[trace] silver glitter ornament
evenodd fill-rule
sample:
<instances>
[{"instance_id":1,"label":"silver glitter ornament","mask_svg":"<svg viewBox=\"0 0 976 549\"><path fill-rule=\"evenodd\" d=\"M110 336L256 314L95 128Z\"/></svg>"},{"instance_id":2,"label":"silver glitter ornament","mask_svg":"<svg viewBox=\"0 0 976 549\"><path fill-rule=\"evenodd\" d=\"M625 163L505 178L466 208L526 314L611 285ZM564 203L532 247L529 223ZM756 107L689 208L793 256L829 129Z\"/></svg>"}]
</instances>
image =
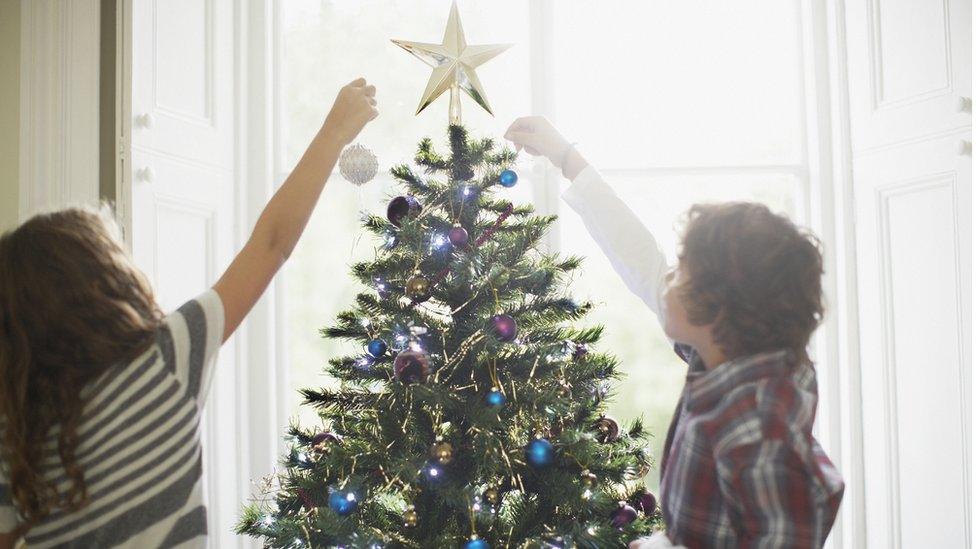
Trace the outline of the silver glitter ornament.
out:
<instances>
[{"instance_id":1,"label":"silver glitter ornament","mask_svg":"<svg viewBox=\"0 0 976 549\"><path fill-rule=\"evenodd\" d=\"M357 143L345 149L340 156L339 163L340 172L343 177L355 185L360 186L368 182L374 178L378 169L378 163L376 155L369 149Z\"/></svg>"}]
</instances>

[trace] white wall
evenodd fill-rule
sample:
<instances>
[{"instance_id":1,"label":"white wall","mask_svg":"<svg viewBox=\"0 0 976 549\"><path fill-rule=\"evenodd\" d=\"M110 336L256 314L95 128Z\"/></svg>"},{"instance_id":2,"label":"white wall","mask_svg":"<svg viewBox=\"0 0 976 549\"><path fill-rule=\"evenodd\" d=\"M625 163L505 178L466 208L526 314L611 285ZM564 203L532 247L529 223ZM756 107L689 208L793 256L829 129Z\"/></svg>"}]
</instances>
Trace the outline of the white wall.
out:
<instances>
[{"instance_id":1,"label":"white wall","mask_svg":"<svg viewBox=\"0 0 976 549\"><path fill-rule=\"evenodd\" d=\"M0 0L0 232L17 223L19 206L19 181L20 83L20 23L21 17L20 0Z\"/></svg>"}]
</instances>

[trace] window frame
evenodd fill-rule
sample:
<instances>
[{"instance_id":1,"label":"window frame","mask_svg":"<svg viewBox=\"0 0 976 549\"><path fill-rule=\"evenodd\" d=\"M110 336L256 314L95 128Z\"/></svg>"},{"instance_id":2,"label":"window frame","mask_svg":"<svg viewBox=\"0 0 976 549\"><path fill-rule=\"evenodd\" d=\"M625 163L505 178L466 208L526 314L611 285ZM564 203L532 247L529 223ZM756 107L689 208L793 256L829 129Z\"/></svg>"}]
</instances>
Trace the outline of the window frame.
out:
<instances>
[{"instance_id":1,"label":"window frame","mask_svg":"<svg viewBox=\"0 0 976 549\"><path fill-rule=\"evenodd\" d=\"M861 448L859 353L857 343L857 310L853 239L853 202L850 178L850 135L847 103L844 13L842 1L795 0L798 10L796 35L800 45L797 66L801 97L799 112L801 150L798 163L713 166L676 165L647 168L599 167L608 177L621 176L782 174L794 178L799 188L795 192L797 222L811 227L823 242L825 263L824 291L829 310L810 347L819 367L820 399L815 434L843 471L850 487L827 547L863 547L864 518L863 497L859 485L864 466ZM248 183L248 195L267 198L287 177L282 123L282 94L274 93L281 83L280 2L259 0L270 20L262 46L272 51L270 62L257 68L267 76L271 99L263 116L272 157L266 183ZM553 13L557 4L552 0L539 0L529 4L530 95L531 114L543 115L558 122L558 113L553 111L555 92L549 59L554 55ZM285 426L291 413L287 405L291 391L287 350L285 280L277 278L265 307L253 312L249 324L256 322L273 341L272 352L262 351L256 354L272 361L275 380L274 405L267 410L277 416L269 424ZM530 166L535 182L531 196L540 214L567 214L560 199L561 174L546 161L535 159ZM542 245L549 251L560 251L559 225L548 233ZM287 448L279 431L261 434L262 441L276 436L275 450L279 456ZM247 218L252 224L260 212L251 200ZM267 397L252 390L248 399ZM256 353L250 352L247 360L253 361Z\"/></svg>"}]
</instances>

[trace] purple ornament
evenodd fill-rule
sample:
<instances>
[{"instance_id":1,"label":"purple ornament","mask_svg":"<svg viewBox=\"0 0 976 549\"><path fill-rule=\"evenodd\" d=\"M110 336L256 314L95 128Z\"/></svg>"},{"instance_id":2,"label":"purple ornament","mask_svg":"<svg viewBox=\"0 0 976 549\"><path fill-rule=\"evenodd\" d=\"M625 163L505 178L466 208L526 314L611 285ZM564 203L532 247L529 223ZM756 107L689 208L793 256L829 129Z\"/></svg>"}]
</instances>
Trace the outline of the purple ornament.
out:
<instances>
[{"instance_id":1,"label":"purple ornament","mask_svg":"<svg viewBox=\"0 0 976 549\"><path fill-rule=\"evenodd\" d=\"M417 217L421 210L421 206L418 200L414 197L410 195L396 197L390 201L387 211L387 218L395 226L400 227L404 219L408 217Z\"/></svg>"},{"instance_id":2,"label":"purple ornament","mask_svg":"<svg viewBox=\"0 0 976 549\"><path fill-rule=\"evenodd\" d=\"M517 334L517 324L514 318L505 314L499 314L492 317L491 321L496 335L499 340L503 342L510 342L514 340Z\"/></svg>"},{"instance_id":3,"label":"purple ornament","mask_svg":"<svg viewBox=\"0 0 976 549\"><path fill-rule=\"evenodd\" d=\"M297 491L297 493L300 498L305 509L310 510L310 511L316 508L312 500L308 494L304 489L300 488Z\"/></svg>"},{"instance_id":4,"label":"purple ornament","mask_svg":"<svg viewBox=\"0 0 976 549\"><path fill-rule=\"evenodd\" d=\"M462 226L456 226L449 230L448 236L450 243L456 248L461 248L467 245L469 238L468 232Z\"/></svg>"},{"instance_id":5,"label":"purple ornament","mask_svg":"<svg viewBox=\"0 0 976 549\"><path fill-rule=\"evenodd\" d=\"M639 511L647 516L653 515L657 508L656 499L652 493L648 492L643 492L638 498L636 504Z\"/></svg>"},{"instance_id":6,"label":"purple ornament","mask_svg":"<svg viewBox=\"0 0 976 549\"><path fill-rule=\"evenodd\" d=\"M574 347L572 355L574 360L579 360L586 356L589 352L588 347L585 343L576 343Z\"/></svg>"},{"instance_id":7,"label":"purple ornament","mask_svg":"<svg viewBox=\"0 0 976 549\"><path fill-rule=\"evenodd\" d=\"M342 443L342 436L332 432L324 431L318 433L311 438L310 442L313 447L322 445L326 443Z\"/></svg>"},{"instance_id":8,"label":"purple ornament","mask_svg":"<svg viewBox=\"0 0 976 549\"><path fill-rule=\"evenodd\" d=\"M341 444L343 439L342 436L332 432L323 431L314 435L309 441L309 445L313 454L320 456L329 452L332 446Z\"/></svg>"},{"instance_id":9,"label":"purple ornament","mask_svg":"<svg viewBox=\"0 0 976 549\"><path fill-rule=\"evenodd\" d=\"M429 367L429 357L426 352L407 349L400 352L396 357L394 361L394 376L400 381L407 384L425 381L430 372Z\"/></svg>"},{"instance_id":10,"label":"purple ornament","mask_svg":"<svg viewBox=\"0 0 976 549\"><path fill-rule=\"evenodd\" d=\"M636 510L625 502L621 501L618 508L611 513L611 522L614 527L621 528L629 524L638 518L638 514Z\"/></svg>"}]
</instances>

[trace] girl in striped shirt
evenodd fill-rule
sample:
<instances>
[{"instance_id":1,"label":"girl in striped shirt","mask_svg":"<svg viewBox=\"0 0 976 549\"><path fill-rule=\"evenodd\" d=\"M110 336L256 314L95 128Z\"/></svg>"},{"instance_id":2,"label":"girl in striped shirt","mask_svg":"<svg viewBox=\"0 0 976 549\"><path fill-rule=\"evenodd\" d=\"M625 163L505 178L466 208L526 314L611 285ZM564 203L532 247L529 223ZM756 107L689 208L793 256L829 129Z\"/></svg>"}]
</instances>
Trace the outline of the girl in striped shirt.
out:
<instances>
[{"instance_id":1,"label":"girl in striped shirt","mask_svg":"<svg viewBox=\"0 0 976 549\"><path fill-rule=\"evenodd\" d=\"M264 209L249 240L214 286L165 317L159 310L147 281L124 251L107 217L91 210L71 209L35 216L0 238L0 549L9 549L21 538L32 547L204 547L206 542L206 511L202 503L199 426L217 349L236 329L296 245L341 150L377 115L374 87L361 78L342 88L328 116L297 166Z\"/></svg>"}]
</instances>

